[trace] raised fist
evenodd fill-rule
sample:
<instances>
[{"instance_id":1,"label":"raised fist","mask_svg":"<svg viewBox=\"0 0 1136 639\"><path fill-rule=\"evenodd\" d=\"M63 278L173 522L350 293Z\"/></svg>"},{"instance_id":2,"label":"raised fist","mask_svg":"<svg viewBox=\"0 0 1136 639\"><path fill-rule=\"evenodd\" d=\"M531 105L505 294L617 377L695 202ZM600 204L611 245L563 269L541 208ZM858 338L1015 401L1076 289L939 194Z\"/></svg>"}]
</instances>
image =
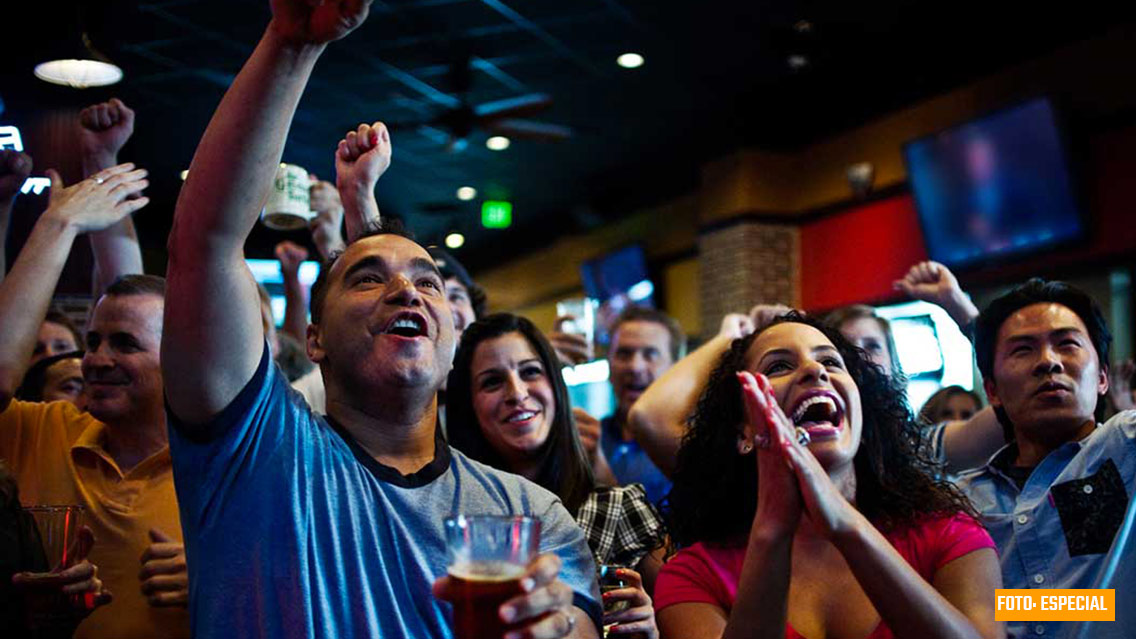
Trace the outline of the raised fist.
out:
<instances>
[{"instance_id":1,"label":"raised fist","mask_svg":"<svg viewBox=\"0 0 1136 639\"><path fill-rule=\"evenodd\" d=\"M277 258L281 265L282 272L289 275L298 273L299 268L301 264L308 256L308 251L304 247L289 241L284 241L277 244L274 251Z\"/></svg>"},{"instance_id":2,"label":"raised fist","mask_svg":"<svg viewBox=\"0 0 1136 639\"><path fill-rule=\"evenodd\" d=\"M110 101L89 106L81 111L79 117L79 136L82 153L89 156L104 156L112 159L133 134L135 113L119 99L113 97Z\"/></svg>"},{"instance_id":3,"label":"raised fist","mask_svg":"<svg viewBox=\"0 0 1136 639\"><path fill-rule=\"evenodd\" d=\"M367 17L371 0L271 0L273 18L270 28L290 43L299 44L322 44L342 38L359 26Z\"/></svg>"},{"instance_id":4,"label":"raised fist","mask_svg":"<svg viewBox=\"0 0 1136 639\"><path fill-rule=\"evenodd\" d=\"M962 290L955 276L945 265L932 261L919 262L911 267L905 277L894 282L894 287L913 298L938 305L944 309L960 327L965 327L979 315L978 310Z\"/></svg>"},{"instance_id":5,"label":"raised fist","mask_svg":"<svg viewBox=\"0 0 1136 639\"><path fill-rule=\"evenodd\" d=\"M339 143L335 156L338 189L357 189L372 190L380 177L390 165L392 152L390 137L386 127L381 121L373 124L361 124L355 131L349 131Z\"/></svg>"},{"instance_id":6,"label":"raised fist","mask_svg":"<svg viewBox=\"0 0 1136 639\"><path fill-rule=\"evenodd\" d=\"M942 305L944 300L948 300L959 288L957 280L951 271L941 264L933 261L925 261L916 264L910 268L905 277L895 282L895 286L912 298Z\"/></svg>"},{"instance_id":7,"label":"raised fist","mask_svg":"<svg viewBox=\"0 0 1136 639\"><path fill-rule=\"evenodd\" d=\"M12 150L0 150L0 203L15 197L30 174L32 169L33 162L31 157L24 153Z\"/></svg>"}]
</instances>

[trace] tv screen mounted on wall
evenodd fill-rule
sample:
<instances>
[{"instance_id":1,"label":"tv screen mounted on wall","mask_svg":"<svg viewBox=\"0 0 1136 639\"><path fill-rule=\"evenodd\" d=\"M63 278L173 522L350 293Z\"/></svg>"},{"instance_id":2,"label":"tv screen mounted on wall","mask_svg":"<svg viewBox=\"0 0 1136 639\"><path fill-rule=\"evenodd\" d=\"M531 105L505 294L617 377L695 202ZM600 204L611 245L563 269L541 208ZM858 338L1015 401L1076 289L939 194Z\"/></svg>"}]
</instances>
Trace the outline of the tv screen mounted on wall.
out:
<instances>
[{"instance_id":1,"label":"tv screen mounted on wall","mask_svg":"<svg viewBox=\"0 0 1136 639\"><path fill-rule=\"evenodd\" d=\"M909 178L930 258L954 267L975 265L980 262L1033 252L1079 239L1084 234L1084 223L1068 166L1064 145L1054 109L1047 99L1037 99L905 144L904 152Z\"/></svg>"}]
</instances>

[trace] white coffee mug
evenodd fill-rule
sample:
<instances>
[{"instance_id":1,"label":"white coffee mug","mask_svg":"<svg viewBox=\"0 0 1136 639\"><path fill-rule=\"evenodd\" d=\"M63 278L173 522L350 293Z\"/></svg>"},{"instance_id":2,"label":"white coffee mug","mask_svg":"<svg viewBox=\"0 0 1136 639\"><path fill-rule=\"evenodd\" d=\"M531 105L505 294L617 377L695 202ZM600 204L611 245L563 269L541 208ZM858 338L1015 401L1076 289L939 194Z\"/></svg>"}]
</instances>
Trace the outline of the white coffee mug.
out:
<instances>
[{"instance_id":1,"label":"white coffee mug","mask_svg":"<svg viewBox=\"0 0 1136 639\"><path fill-rule=\"evenodd\" d=\"M261 220L264 225L275 230L288 231L307 227L316 214L310 207L310 189L311 183L308 171L302 167L296 165L281 163L277 171L265 208L262 212Z\"/></svg>"}]
</instances>

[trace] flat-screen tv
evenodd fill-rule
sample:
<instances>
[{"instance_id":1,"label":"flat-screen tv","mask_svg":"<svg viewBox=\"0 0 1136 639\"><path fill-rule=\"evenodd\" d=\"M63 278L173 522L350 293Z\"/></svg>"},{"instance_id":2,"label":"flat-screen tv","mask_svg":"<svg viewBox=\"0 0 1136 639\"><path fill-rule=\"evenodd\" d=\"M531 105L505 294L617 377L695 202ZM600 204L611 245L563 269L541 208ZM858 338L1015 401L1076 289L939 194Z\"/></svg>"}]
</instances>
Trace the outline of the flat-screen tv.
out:
<instances>
[{"instance_id":1,"label":"flat-screen tv","mask_svg":"<svg viewBox=\"0 0 1136 639\"><path fill-rule=\"evenodd\" d=\"M965 266L988 260L1035 251L1078 239L1083 236L1084 226L1054 108L1047 99L1037 99L905 144L904 153L910 181L930 258L951 266Z\"/></svg>"},{"instance_id":2,"label":"flat-screen tv","mask_svg":"<svg viewBox=\"0 0 1136 639\"><path fill-rule=\"evenodd\" d=\"M633 244L584 262L580 268L583 286L586 296L598 302L595 323L594 338L597 343L607 345L610 340L609 330L613 322L623 310L630 306L643 306L650 307L654 305L654 285L649 278L644 251L641 245Z\"/></svg>"},{"instance_id":3,"label":"flat-screen tv","mask_svg":"<svg viewBox=\"0 0 1136 639\"><path fill-rule=\"evenodd\" d=\"M626 296L629 302L640 305L651 306L654 287L648 277L645 255L642 246L635 244L617 250L587 261L581 265L581 276L585 292L589 298L595 299L602 304L617 297Z\"/></svg>"}]
</instances>

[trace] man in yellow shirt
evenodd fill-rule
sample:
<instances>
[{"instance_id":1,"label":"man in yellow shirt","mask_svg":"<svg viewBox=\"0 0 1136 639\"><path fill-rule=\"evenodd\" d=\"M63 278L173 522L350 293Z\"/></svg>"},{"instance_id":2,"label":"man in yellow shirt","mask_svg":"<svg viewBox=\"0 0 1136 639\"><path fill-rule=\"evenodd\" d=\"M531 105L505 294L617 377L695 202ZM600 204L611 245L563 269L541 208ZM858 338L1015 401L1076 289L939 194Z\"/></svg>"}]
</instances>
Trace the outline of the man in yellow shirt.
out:
<instances>
[{"instance_id":1,"label":"man in yellow shirt","mask_svg":"<svg viewBox=\"0 0 1136 639\"><path fill-rule=\"evenodd\" d=\"M66 189L54 173L49 208L41 215L7 278L0 285L0 402L0 452L17 480L23 504L78 504L86 509L85 520L97 538L89 557L115 599L81 623L75 636L115 638L188 637L187 578L166 433L161 373L158 361L164 303L164 279L130 274L111 284L95 306L87 336L87 350L82 366L88 394L87 414L67 402L36 403L12 400L31 355L38 330L75 237L111 228L148 202L146 198L127 199L146 187L145 173L128 164L107 168Z\"/></svg>"}]
</instances>

